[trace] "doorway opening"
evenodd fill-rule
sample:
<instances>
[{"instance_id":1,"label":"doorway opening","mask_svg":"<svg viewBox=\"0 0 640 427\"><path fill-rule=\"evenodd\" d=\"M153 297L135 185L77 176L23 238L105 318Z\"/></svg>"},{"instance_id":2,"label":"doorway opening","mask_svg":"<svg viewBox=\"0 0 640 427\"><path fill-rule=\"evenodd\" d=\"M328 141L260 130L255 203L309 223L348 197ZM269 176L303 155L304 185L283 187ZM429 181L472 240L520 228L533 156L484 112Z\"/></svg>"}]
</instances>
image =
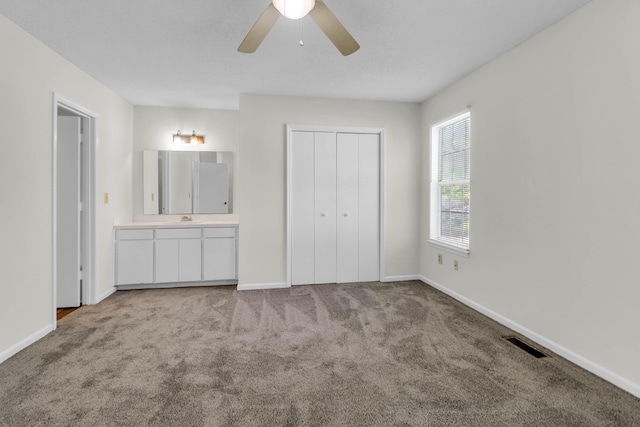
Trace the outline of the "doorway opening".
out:
<instances>
[{"instance_id":1,"label":"doorway opening","mask_svg":"<svg viewBox=\"0 0 640 427\"><path fill-rule=\"evenodd\" d=\"M65 317L69 314L73 312L79 308L73 307L70 308L57 308L56 313L56 317L58 321Z\"/></svg>"},{"instance_id":2,"label":"doorway opening","mask_svg":"<svg viewBox=\"0 0 640 427\"><path fill-rule=\"evenodd\" d=\"M57 323L59 308L76 308L83 304L92 304L95 300L95 217L96 192L95 187L96 115L82 107L55 94L53 98L52 143L52 206L52 283L52 316L54 329Z\"/></svg>"}]
</instances>

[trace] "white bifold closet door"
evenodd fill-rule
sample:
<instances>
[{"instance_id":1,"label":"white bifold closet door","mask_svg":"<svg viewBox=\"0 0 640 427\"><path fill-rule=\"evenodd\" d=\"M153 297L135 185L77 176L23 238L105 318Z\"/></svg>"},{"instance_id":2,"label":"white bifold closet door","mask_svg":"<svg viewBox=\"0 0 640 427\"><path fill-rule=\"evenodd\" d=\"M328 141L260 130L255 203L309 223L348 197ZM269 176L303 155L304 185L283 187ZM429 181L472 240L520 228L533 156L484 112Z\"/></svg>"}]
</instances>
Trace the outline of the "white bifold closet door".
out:
<instances>
[{"instance_id":1,"label":"white bifold closet door","mask_svg":"<svg viewBox=\"0 0 640 427\"><path fill-rule=\"evenodd\" d=\"M293 285L307 284L379 281L380 213L380 140L378 134L367 134L293 131L291 147L291 275Z\"/></svg>"}]
</instances>

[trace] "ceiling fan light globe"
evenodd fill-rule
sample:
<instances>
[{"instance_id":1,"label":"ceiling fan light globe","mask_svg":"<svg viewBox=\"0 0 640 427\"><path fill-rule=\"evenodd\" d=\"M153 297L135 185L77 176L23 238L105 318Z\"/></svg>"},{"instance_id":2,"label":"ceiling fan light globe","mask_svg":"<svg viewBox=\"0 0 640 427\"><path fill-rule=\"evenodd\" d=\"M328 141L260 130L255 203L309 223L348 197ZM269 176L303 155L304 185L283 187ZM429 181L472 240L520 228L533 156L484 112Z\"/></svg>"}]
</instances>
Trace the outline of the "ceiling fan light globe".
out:
<instances>
[{"instance_id":1,"label":"ceiling fan light globe","mask_svg":"<svg viewBox=\"0 0 640 427\"><path fill-rule=\"evenodd\" d=\"M271 0L276 9L285 17L293 20L302 18L308 14L315 6L315 0Z\"/></svg>"}]
</instances>

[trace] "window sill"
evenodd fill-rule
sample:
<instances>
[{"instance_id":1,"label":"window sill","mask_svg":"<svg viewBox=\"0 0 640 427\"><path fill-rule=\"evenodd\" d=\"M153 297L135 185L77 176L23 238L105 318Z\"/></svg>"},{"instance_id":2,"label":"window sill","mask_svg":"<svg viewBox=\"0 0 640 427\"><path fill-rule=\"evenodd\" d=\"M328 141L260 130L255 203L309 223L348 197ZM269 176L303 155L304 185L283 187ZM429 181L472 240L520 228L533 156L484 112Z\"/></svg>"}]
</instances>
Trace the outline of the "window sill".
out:
<instances>
[{"instance_id":1,"label":"window sill","mask_svg":"<svg viewBox=\"0 0 640 427\"><path fill-rule=\"evenodd\" d=\"M440 241L429 239L428 242L433 246L453 253L459 255L463 257L469 257L470 253L469 249L459 247L448 244Z\"/></svg>"}]
</instances>

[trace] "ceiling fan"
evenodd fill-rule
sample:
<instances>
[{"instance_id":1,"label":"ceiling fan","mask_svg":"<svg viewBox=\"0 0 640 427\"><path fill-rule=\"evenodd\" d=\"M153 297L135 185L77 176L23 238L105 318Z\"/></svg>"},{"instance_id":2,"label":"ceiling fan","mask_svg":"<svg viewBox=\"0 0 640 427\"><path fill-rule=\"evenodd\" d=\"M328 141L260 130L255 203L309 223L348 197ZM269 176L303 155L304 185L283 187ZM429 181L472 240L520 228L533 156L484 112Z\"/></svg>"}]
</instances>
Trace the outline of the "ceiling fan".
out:
<instances>
[{"instance_id":1,"label":"ceiling fan","mask_svg":"<svg viewBox=\"0 0 640 427\"><path fill-rule=\"evenodd\" d=\"M350 55L359 49L359 45L329 9L322 0L272 0L239 46L238 51L244 53L254 53L281 15L291 19L300 19L307 15L311 17L330 40L344 56Z\"/></svg>"}]
</instances>

